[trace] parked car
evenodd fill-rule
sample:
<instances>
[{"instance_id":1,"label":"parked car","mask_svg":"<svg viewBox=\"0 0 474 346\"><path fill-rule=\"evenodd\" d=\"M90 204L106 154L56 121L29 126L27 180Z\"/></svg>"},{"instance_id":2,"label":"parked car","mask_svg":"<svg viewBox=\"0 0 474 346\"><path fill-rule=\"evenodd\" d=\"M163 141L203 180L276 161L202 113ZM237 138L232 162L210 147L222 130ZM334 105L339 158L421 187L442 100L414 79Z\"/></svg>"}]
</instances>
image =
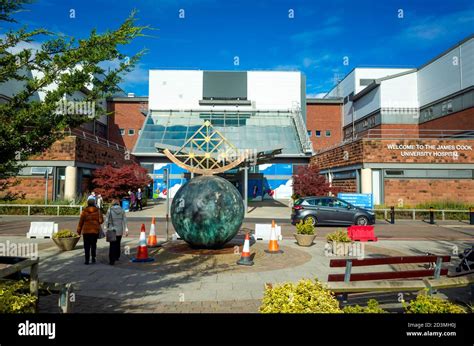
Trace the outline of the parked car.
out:
<instances>
[{"instance_id":1,"label":"parked car","mask_svg":"<svg viewBox=\"0 0 474 346\"><path fill-rule=\"evenodd\" d=\"M375 223L375 213L369 210L355 206L347 202L335 197L321 196L313 196L309 197L304 197L296 200L292 208L291 220L293 225L301 221L311 220L314 225L369 225Z\"/></svg>"}]
</instances>

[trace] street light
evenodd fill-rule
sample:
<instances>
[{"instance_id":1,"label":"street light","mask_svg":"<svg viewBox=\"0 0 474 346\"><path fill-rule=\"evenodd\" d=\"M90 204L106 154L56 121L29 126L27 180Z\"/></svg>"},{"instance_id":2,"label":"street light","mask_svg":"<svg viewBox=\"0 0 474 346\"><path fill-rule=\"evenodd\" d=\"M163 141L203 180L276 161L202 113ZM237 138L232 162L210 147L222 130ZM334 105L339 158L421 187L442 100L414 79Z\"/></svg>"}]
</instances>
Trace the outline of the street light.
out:
<instances>
[{"instance_id":1,"label":"street light","mask_svg":"<svg viewBox=\"0 0 474 346\"><path fill-rule=\"evenodd\" d=\"M45 180L45 205L49 204L48 203L48 186L49 174L49 170L47 166L44 174Z\"/></svg>"}]
</instances>

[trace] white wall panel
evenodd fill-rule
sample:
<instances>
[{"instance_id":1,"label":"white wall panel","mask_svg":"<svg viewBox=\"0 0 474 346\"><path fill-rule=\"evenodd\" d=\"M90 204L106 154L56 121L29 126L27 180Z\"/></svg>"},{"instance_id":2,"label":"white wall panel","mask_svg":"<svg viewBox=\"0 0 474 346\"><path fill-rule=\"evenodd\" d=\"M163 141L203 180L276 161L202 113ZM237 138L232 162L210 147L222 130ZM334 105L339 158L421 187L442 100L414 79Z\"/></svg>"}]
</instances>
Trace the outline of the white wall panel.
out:
<instances>
[{"instance_id":1,"label":"white wall panel","mask_svg":"<svg viewBox=\"0 0 474 346\"><path fill-rule=\"evenodd\" d=\"M149 70L149 108L155 110L159 110L199 109L199 102L202 98L203 86L202 88L203 76L203 71L173 70Z\"/></svg>"},{"instance_id":2,"label":"white wall panel","mask_svg":"<svg viewBox=\"0 0 474 346\"><path fill-rule=\"evenodd\" d=\"M405 75L385 80L381 82L381 107L390 108L395 108L399 107L404 108L418 108L417 81L417 73L413 72Z\"/></svg>"},{"instance_id":3,"label":"white wall panel","mask_svg":"<svg viewBox=\"0 0 474 346\"><path fill-rule=\"evenodd\" d=\"M424 67L418 72L418 95L420 106L422 107L427 104L461 90L460 70L461 60L456 66L454 57L455 58L459 59L460 54L459 47L457 47L435 61Z\"/></svg>"},{"instance_id":4,"label":"white wall panel","mask_svg":"<svg viewBox=\"0 0 474 346\"><path fill-rule=\"evenodd\" d=\"M247 100L255 101L256 109L292 109L296 103L301 105L301 73L297 72L280 72L258 71L249 71L247 77L248 86L247 87L248 93Z\"/></svg>"},{"instance_id":5,"label":"white wall panel","mask_svg":"<svg viewBox=\"0 0 474 346\"><path fill-rule=\"evenodd\" d=\"M369 92L369 93L365 95L354 103L355 121L362 118L367 115L380 108L381 103L380 102L381 96L381 92L380 87L377 87Z\"/></svg>"},{"instance_id":6,"label":"white wall panel","mask_svg":"<svg viewBox=\"0 0 474 346\"><path fill-rule=\"evenodd\" d=\"M461 60L462 82L462 89L469 87L474 85L474 38L464 43L461 47Z\"/></svg>"}]
</instances>

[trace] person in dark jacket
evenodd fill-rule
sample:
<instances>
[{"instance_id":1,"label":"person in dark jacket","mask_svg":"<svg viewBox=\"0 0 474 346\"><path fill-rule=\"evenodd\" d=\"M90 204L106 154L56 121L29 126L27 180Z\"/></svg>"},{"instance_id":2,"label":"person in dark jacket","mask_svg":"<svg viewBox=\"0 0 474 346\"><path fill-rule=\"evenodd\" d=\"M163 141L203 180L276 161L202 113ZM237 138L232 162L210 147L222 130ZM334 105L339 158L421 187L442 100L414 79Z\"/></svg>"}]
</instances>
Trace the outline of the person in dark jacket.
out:
<instances>
[{"instance_id":1,"label":"person in dark jacket","mask_svg":"<svg viewBox=\"0 0 474 346\"><path fill-rule=\"evenodd\" d=\"M105 222L105 228L110 230L111 229L115 230L116 234L116 241L110 242L109 255L109 264L114 265L115 261L119 260L120 256L121 248L121 240L123 235L128 236L128 232L127 221L125 211L121 208L118 200L114 199L112 202L112 205L109 209L106 215Z\"/></svg>"},{"instance_id":2,"label":"person in dark jacket","mask_svg":"<svg viewBox=\"0 0 474 346\"><path fill-rule=\"evenodd\" d=\"M83 238L85 254L85 264L88 265L89 263L90 257L92 257L92 263L96 263L96 248L98 236L103 219L102 215L99 209L95 205L95 199L88 199L87 203L88 205L81 214L79 223L77 228L77 232L80 236L82 234Z\"/></svg>"}]
</instances>

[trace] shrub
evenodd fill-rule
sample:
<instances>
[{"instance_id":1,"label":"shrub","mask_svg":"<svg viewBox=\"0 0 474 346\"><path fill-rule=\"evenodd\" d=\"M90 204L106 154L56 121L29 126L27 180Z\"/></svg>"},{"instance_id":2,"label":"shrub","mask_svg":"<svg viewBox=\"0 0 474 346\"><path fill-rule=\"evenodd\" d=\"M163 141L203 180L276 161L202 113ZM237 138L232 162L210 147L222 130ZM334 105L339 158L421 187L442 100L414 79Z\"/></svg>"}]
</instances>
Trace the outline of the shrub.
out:
<instances>
[{"instance_id":1,"label":"shrub","mask_svg":"<svg viewBox=\"0 0 474 346\"><path fill-rule=\"evenodd\" d=\"M314 235L315 233L315 228L311 221L309 219L304 222L302 220L297 223L296 226L297 234L310 235Z\"/></svg>"},{"instance_id":2,"label":"shrub","mask_svg":"<svg viewBox=\"0 0 474 346\"><path fill-rule=\"evenodd\" d=\"M7 313L34 313L36 304L37 298L29 293L29 288L25 281L20 281L16 282L0 282L0 314Z\"/></svg>"},{"instance_id":3,"label":"shrub","mask_svg":"<svg viewBox=\"0 0 474 346\"><path fill-rule=\"evenodd\" d=\"M265 313L342 313L338 302L331 291L323 286L323 284L316 279L315 281L309 280L301 280L297 283L285 283L274 287L266 286L260 312Z\"/></svg>"},{"instance_id":4,"label":"shrub","mask_svg":"<svg viewBox=\"0 0 474 346\"><path fill-rule=\"evenodd\" d=\"M423 314L446 313L466 313L466 310L460 306L445 300L427 295L428 294L419 294L416 299L412 300L407 304L403 303L404 307L406 313L419 313Z\"/></svg>"},{"instance_id":5,"label":"shrub","mask_svg":"<svg viewBox=\"0 0 474 346\"><path fill-rule=\"evenodd\" d=\"M337 230L337 231L327 234L326 238L328 242L342 242L346 243L348 242L352 242L352 241L344 230Z\"/></svg>"},{"instance_id":6,"label":"shrub","mask_svg":"<svg viewBox=\"0 0 474 346\"><path fill-rule=\"evenodd\" d=\"M70 230L69 229L65 229L60 231L59 231L53 235L53 238L65 238L78 237L78 235Z\"/></svg>"},{"instance_id":7,"label":"shrub","mask_svg":"<svg viewBox=\"0 0 474 346\"><path fill-rule=\"evenodd\" d=\"M362 307L358 305L352 306L347 306L343 308L343 312L346 313L388 313L380 307L378 302L374 299L370 299L367 303L367 307Z\"/></svg>"}]
</instances>

